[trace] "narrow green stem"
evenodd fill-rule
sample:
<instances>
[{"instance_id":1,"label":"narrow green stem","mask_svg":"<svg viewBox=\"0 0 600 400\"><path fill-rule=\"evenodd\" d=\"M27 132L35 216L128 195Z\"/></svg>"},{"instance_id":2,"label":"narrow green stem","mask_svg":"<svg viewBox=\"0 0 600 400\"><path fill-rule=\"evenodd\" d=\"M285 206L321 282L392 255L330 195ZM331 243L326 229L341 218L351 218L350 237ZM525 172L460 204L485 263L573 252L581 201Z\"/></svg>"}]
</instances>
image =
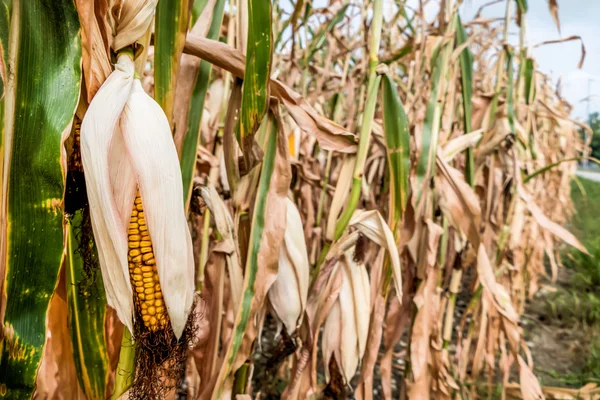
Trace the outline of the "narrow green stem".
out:
<instances>
[{"instance_id":1,"label":"narrow green stem","mask_svg":"<svg viewBox=\"0 0 600 400\"><path fill-rule=\"evenodd\" d=\"M354 168L352 188L349 200L342 214L339 218L336 224L334 240L338 240L341 237L347 226L358 204L360 195L365 163L371 137L371 127L375 111L379 85L381 77L377 75L375 71L378 61L378 56L383 20L383 0L374 0L373 5L373 17L371 25L371 35L369 61L369 75L367 97L360 134L359 146L355 163Z\"/></svg>"},{"instance_id":2,"label":"narrow green stem","mask_svg":"<svg viewBox=\"0 0 600 400\"><path fill-rule=\"evenodd\" d=\"M325 242L321 251L319 259L315 268L312 273L311 280L314 284L315 279L318 275L320 271L320 268L324 261L331 246L331 242Z\"/></svg>"}]
</instances>

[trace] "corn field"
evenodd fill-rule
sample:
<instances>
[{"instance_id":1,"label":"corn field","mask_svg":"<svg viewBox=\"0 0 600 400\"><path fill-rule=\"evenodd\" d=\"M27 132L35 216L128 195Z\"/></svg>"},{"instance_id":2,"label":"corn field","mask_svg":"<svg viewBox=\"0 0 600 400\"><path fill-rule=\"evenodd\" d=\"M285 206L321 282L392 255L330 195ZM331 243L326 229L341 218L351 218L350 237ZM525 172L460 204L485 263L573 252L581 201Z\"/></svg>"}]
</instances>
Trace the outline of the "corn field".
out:
<instances>
[{"instance_id":1,"label":"corn field","mask_svg":"<svg viewBox=\"0 0 600 400\"><path fill-rule=\"evenodd\" d=\"M416 9L402 0L330 0L324 8L307 1L227 0L0 0L0 105L2 201L0 215L0 398L15 399L341 399L467 399L486 398L551 399L600 398L600 390L590 386L580 390L541 386L535 374L535 362L524 340L520 318L544 278L555 279L561 266L560 247L586 248L563 227L573 213L569 188L577 163L587 149L579 131L590 129L570 117L571 107L532 57L534 47L581 39L575 36L530 45L527 33L527 0L501 0L506 14L497 18L482 17L483 7L469 22L460 18L460 0L422 0ZM557 0L549 0L549 10L560 32Z\"/></svg>"}]
</instances>

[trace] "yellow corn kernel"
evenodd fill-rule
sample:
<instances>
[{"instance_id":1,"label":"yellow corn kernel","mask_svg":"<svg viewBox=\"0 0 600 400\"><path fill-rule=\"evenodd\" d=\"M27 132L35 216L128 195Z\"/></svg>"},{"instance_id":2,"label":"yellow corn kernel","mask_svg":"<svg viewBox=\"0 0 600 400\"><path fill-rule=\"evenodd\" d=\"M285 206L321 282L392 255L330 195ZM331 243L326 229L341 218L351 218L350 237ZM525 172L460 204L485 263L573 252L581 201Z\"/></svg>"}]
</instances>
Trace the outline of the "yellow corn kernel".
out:
<instances>
[{"instance_id":1,"label":"yellow corn kernel","mask_svg":"<svg viewBox=\"0 0 600 400\"><path fill-rule=\"evenodd\" d=\"M144 325L152 331L156 331L165 327L168 322L158 275L151 241L144 216L142 201L138 192L133 206L128 230L129 264L129 268L131 281L136 293L136 304L141 316Z\"/></svg>"}]
</instances>

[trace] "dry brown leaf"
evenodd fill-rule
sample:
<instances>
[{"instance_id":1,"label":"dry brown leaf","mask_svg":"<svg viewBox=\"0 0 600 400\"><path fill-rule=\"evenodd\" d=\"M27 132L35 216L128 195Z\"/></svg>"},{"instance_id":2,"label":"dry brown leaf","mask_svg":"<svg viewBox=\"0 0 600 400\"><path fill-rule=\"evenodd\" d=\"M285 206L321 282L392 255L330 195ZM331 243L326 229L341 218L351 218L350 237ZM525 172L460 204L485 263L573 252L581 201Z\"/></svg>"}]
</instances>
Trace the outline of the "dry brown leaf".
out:
<instances>
[{"instance_id":1,"label":"dry brown leaf","mask_svg":"<svg viewBox=\"0 0 600 400\"><path fill-rule=\"evenodd\" d=\"M77 0L77 9L81 26L82 46L82 68L85 79L85 86L87 94L87 103L89 103L102 84L110 74L113 69L110 59L110 48L112 40L112 30L108 22L108 2L104 0L91 1Z\"/></svg>"},{"instance_id":2,"label":"dry brown leaf","mask_svg":"<svg viewBox=\"0 0 600 400\"><path fill-rule=\"evenodd\" d=\"M46 319L46 341L42 358L37 374L34 398L40 398L56 400L72 400L86 399L80 387L78 382L68 321L68 310L65 271L65 263L60 269L58 282L50 302Z\"/></svg>"},{"instance_id":3,"label":"dry brown leaf","mask_svg":"<svg viewBox=\"0 0 600 400\"><path fill-rule=\"evenodd\" d=\"M558 30L559 34L561 34L561 30L559 17L558 12L558 4L557 0L548 0L548 2L549 10L556 25Z\"/></svg>"},{"instance_id":4,"label":"dry brown leaf","mask_svg":"<svg viewBox=\"0 0 600 400\"><path fill-rule=\"evenodd\" d=\"M459 171L451 167L438 155L437 161L439 172L436 182L440 184L436 186L436 196L440 206L444 213L449 219L452 225L466 236L473 247L478 247L480 238L481 211L478 197L472 188L468 185Z\"/></svg>"},{"instance_id":5,"label":"dry brown leaf","mask_svg":"<svg viewBox=\"0 0 600 400\"><path fill-rule=\"evenodd\" d=\"M542 211L535 203L529 194L525 190L523 187L519 187L518 192L520 196L525 202L529 210L539 225L544 229L550 232L578 250L584 253L589 254L587 250L574 235L561 226L555 223L545 216Z\"/></svg>"},{"instance_id":6,"label":"dry brown leaf","mask_svg":"<svg viewBox=\"0 0 600 400\"><path fill-rule=\"evenodd\" d=\"M353 135L340 126L318 114L300 95L279 81L271 79L270 83L271 93L282 101L298 125L306 132L317 137L323 149L349 153L356 153L356 146ZM239 78L243 78L245 62L243 54L235 50L226 44L216 41L189 34L186 39L184 52L199 57L227 70Z\"/></svg>"},{"instance_id":7,"label":"dry brown leaf","mask_svg":"<svg viewBox=\"0 0 600 400\"><path fill-rule=\"evenodd\" d=\"M532 47L536 48L544 45L562 43L572 41L579 40L581 44L581 56L578 64L578 68L581 69L585 60L586 52L585 46L583 40L580 36L576 35L554 40L549 40L538 43Z\"/></svg>"}]
</instances>

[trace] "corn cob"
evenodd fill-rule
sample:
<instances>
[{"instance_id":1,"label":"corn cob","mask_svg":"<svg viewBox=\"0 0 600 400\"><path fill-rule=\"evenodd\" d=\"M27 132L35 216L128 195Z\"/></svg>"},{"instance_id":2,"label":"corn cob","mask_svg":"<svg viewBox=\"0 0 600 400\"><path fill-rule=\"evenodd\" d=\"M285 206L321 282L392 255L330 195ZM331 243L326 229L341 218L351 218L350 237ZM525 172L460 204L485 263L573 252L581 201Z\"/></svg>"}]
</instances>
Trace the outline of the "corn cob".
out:
<instances>
[{"instance_id":1,"label":"corn cob","mask_svg":"<svg viewBox=\"0 0 600 400\"><path fill-rule=\"evenodd\" d=\"M151 241L145 219L141 196L137 192L128 228L129 264L130 277L135 293L136 306L145 326L153 332L166 327L168 321L165 309Z\"/></svg>"},{"instance_id":2,"label":"corn cob","mask_svg":"<svg viewBox=\"0 0 600 400\"><path fill-rule=\"evenodd\" d=\"M80 137L81 121L77 116L74 126L74 135L72 156L71 161L71 165L74 171L83 171L81 159L80 144Z\"/></svg>"}]
</instances>

